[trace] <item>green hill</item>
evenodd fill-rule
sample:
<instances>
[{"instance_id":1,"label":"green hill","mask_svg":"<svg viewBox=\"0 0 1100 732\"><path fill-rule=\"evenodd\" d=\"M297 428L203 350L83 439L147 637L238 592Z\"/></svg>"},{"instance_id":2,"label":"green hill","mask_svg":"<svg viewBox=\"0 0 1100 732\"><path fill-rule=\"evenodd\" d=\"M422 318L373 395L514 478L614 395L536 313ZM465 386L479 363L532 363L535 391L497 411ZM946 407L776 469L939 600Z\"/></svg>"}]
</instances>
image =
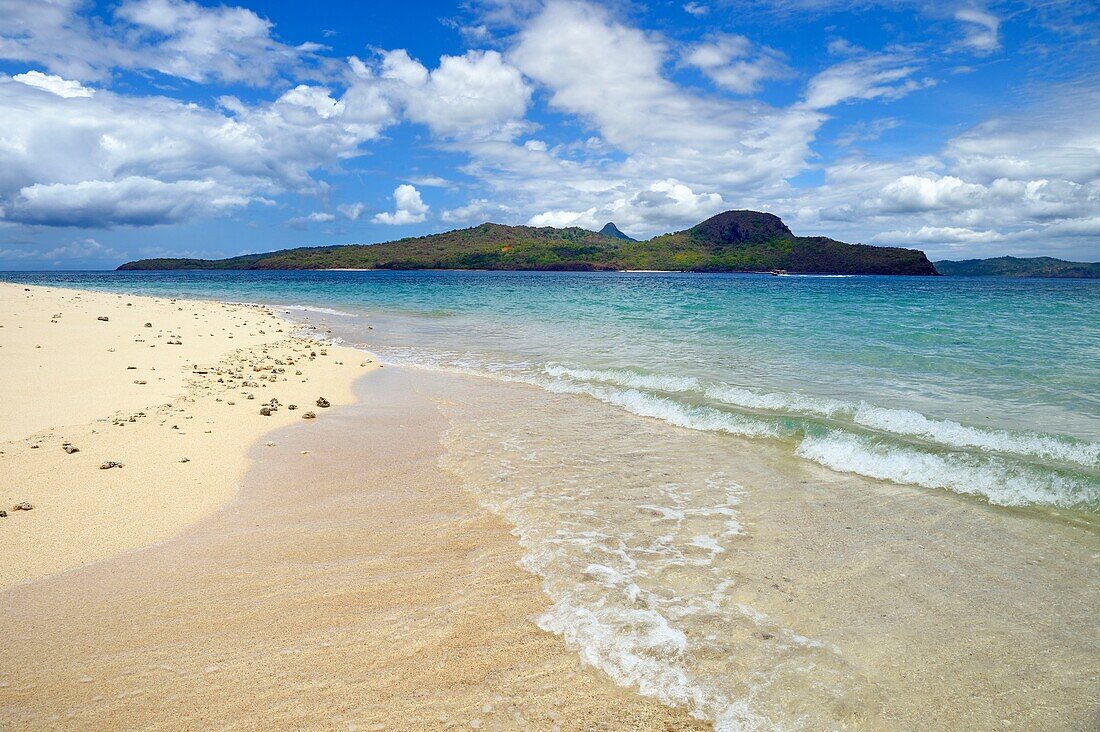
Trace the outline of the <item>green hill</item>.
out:
<instances>
[{"instance_id":1,"label":"green hill","mask_svg":"<svg viewBox=\"0 0 1100 732\"><path fill-rule=\"evenodd\" d=\"M938 261L934 264L941 274L955 276L993 276L1026 278L1035 277L1100 279L1100 263L1077 263L1048 257L1021 258L1006 256L996 258L953 261L949 260Z\"/></svg>"},{"instance_id":2,"label":"green hill","mask_svg":"<svg viewBox=\"0 0 1100 732\"><path fill-rule=\"evenodd\" d=\"M785 270L796 273L936 275L936 270L921 250L847 244L822 237L795 237L779 218L771 214L749 211L728 211L689 229L640 242L573 227L566 228L510 226L488 223L475 227L379 244L298 248L218 260L184 259L147 259L122 264L119 270L214 269L482 269L513 270L612 270L635 269L701 271L708 272Z\"/></svg>"}]
</instances>

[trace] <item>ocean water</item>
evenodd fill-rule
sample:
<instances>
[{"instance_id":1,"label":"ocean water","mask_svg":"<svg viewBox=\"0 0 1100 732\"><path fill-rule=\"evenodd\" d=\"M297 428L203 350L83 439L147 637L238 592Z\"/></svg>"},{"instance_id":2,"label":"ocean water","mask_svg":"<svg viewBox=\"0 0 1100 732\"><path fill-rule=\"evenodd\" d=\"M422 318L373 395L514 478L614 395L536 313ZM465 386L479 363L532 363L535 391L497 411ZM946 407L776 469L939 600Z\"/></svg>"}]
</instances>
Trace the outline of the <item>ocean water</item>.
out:
<instances>
[{"instance_id":1,"label":"ocean water","mask_svg":"<svg viewBox=\"0 0 1100 732\"><path fill-rule=\"evenodd\" d=\"M5 280L146 294L267 303L324 336L371 350L386 363L480 378L436 395L451 423L444 460L486 507L509 518L525 551L525 567L542 577L549 607L536 621L619 684L682 707L726 730L913 728L913 720L971 677L988 685L992 667L1040 696L1018 703L1032 710L1057 709L1057 698L1089 700L1088 679L1097 677L1098 515L1100 511L1100 283L1090 281L601 273L361 272L3 273ZM971 648L970 656L952 661L952 676L937 665L957 647ZM920 613L882 612L903 595ZM976 716L956 721L981 728L1004 720ZM907 658L903 669L881 655L883 647Z\"/></svg>"},{"instance_id":2,"label":"ocean water","mask_svg":"<svg viewBox=\"0 0 1100 732\"><path fill-rule=\"evenodd\" d=\"M479 374L587 396L634 413L687 428L786 441L794 454L838 471L977 496L997 505L1100 508L1100 283L1088 281L862 277L778 277L737 275L432 272L193 272L189 273L114 273L8 274L5 279L180 296L211 297L277 305L330 327L336 337L370 348L389 362Z\"/></svg>"}]
</instances>

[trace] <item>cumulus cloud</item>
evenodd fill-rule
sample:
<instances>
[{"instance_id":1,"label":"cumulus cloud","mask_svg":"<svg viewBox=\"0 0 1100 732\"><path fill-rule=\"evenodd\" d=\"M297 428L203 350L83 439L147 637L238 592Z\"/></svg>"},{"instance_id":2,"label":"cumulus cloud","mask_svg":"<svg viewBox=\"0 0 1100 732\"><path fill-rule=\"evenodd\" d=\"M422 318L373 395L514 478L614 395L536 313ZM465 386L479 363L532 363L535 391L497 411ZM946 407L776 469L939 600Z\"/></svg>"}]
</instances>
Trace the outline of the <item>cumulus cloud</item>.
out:
<instances>
[{"instance_id":1,"label":"cumulus cloud","mask_svg":"<svg viewBox=\"0 0 1100 732\"><path fill-rule=\"evenodd\" d=\"M102 90L91 97L62 96L12 80L0 80L0 206L5 220L49 226L90 226L144 225L181 221L188 217L223 213L285 191L313 193L319 189L313 171L361 153L361 146L394 121L391 108L368 89L351 88L336 100L325 89L296 87L269 104L249 106L232 99L222 99L222 111L161 97L125 96ZM146 202L126 199L140 194L150 197ZM174 194L181 198L176 204L168 200Z\"/></svg>"},{"instance_id":2,"label":"cumulus cloud","mask_svg":"<svg viewBox=\"0 0 1100 732\"><path fill-rule=\"evenodd\" d=\"M246 205L251 199L211 180L192 180L168 183L145 177L131 176L113 181L84 181L73 184L36 184L22 188L4 212L4 220L17 223L78 227L99 227L121 225L146 225L177 222L196 215L219 213Z\"/></svg>"},{"instance_id":3,"label":"cumulus cloud","mask_svg":"<svg viewBox=\"0 0 1100 732\"><path fill-rule=\"evenodd\" d=\"M201 83L214 80L230 83L264 84L283 68L295 66L302 58L321 49L320 45L307 43L292 47L273 39L271 22L243 7L224 6L208 7L186 0L126 0L116 11L117 17L132 24L146 45L140 56L145 65L163 73Z\"/></svg>"},{"instance_id":4,"label":"cumulus cloud","mask_svg":"<svg viewBox=\"0 0 1100 732\"><path fill-rule=\"evenodd\" d=\"M423 64L411 58L404 49L384 52L378 74L389 94L400 102L408 119L428 126L434 133L443 137L479 138L512 137L524 127L520 122L527 109L532 91L518 70L505 62L500 53L493 51L471 51L462 56L443 56L437 68L429 71ZM360 73L366 73L366 67L360 63Z\"/></svg>"},{"instance_id":5,"label":"cumulus cloud","mask_svg":"<svg viewBox=\"0 0 1100 732\"><path fill-rule=\"evenodd\" d=\"M1000 45L998 36L1000 23L1000 18L987 11L975 8L963 8L955 12L955 19L964 24L966 35L962 43L978 53L987 54L997 49Z\"/></svg>"},{"instance_id":6,"label":"cumulus cloud","mask_svg":"<svg viewBox=\"0 0 1100 732\"><path fill-rule=\"evenodd\" d=\"M94 89L83 86L79 82L65 79L56 75L50 75L33 70L28 72L14 75L11 79L26 85L47 91L63 98L88 97L94 95Z\"/></svg>"},{"instance_id":7,"label":"cumulus cloud","mask_svg":"<svg viewBox=\"0 0 1100 732\"><path fill-rule=\"evenodd\" d=\"M645 230L651 227L654 221L662 221L673 225L690 226L724 209L725 202L720 194L713 192L696 193L688 186L674 179L666 179L652 184L629 195L620 196L603 205L581 210L548 210L531 217L528 222L531 226L579 226L585 228L597 228L612 219L625 230Z\"/></svg>"},{"instance_id":8,"label":"cumulus cloud","mask_svg":"<svg viewBox=\"0 0 1100 732\"><path fill-rule=\"evenodd\" d=\"M40 2L0 0L0 16L6 19L0 27L0 58L43 65L57 75L84 80L106 80L113 69L151 70L201 83L214 80L230 83L265 85L282 71L300 68L303 62L316 60L321 46L310 43L288 46L272 37L272 23L246 8L224 5L209 7L187 0L125 0L114 11L112 24L88 12L84 0L44 0Z\"/></svg>"},{"instance_id":9,"label":"cumulus cloud","mask_svg":"<svg viewBox=\"0 0 1100 732\"><path fill-rule=\"evenodd\" d=\"M407 184L401 184L394 190L393 197L395 208L394 212L382 212L375 215L373 220L377 223L392 225L401 225L424 222L430 207L423 203L420 193L414 186Z\"/></svg>"},{"instance_id":10,"label":"cumulus cloud","mask_svg":"<svg viewBox=\"0 0 1100 732\"><path fill-rule=\"evenodd\" d=\"M784 60L784 55L774 49L764 46L757 48L744 35L718 34L703 42L689 46L684 55L683 62L687 65L697 68L719 86L739 94L751 94L758 91L764 80L787 78L791 73Z\"/></svg>"},{"instance_id":11,"label":"cumulus cloud","mask_svg":"<svg viewBox=\"0 0 1100 732\"><path fill-rule=\"evenodd\" d=\"M517 33L515 46L507 54L508 60L548 90L550 103L556 110L578 116L597 130L601 140L627 156L619 165L589 164L586 185L615 196L666 178L671 170L689 185L706 187L762 185L796 173L804 167L811 135L824 118L811 109L780 110L755 101L719 100L678 87L662 73L671 52L666 43L659 38L620 23L599 7L571 2L552 2ZM512 159L547 171L556 166L558 179L573 187L577 172L569 162L557 162L536 151L510 152ZM599 161L603 151L593 151Z\"/></svg>"}]
</instances>

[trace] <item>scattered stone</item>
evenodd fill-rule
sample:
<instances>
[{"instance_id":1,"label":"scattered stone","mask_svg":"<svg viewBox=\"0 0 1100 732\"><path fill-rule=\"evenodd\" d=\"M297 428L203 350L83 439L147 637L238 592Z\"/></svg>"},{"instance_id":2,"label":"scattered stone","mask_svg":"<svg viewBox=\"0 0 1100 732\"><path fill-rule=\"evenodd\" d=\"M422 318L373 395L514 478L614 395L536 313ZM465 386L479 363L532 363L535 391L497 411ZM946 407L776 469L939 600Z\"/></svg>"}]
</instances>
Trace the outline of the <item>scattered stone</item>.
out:
<instances>
[{"instance_id":1,"label":"scattered stone","mask_svg":"<svg viewBox=\"0 0 1100 732\"><path fill-rule=\"evenodd\" d=\"M316 403L317 407L326 408L330 407L330 403L327 399L322 396L317 399Z\"/></svg>"},{"instance_id":2,"label":"scattered stone","mask_svg":"<svg viewBox=\"0 0 1100 732\"><path fill-rule=\"evenodd\" d=\"M0 510L0 518L6 518L8 514L7 513L6 511L2 510Z\"/></svg>"},{"instance_id":3,"label":"scattered stone","mask_svg":"<svg viewBox=\"0 0 1100 732\"><path fill-rule=\"evenodd\" d=\"M135 370L138 368L135 366L127 366L126 369L129 370Z\"/></svg>"},{"instance_id":4,"label":"scattered stone","mask_svg":"<svg viewBox=\"0 0 1100 732\"><path fill-rule=\"evenodd\" d=\"M189 458L185 457L183 457L179 459L180 464L181 463L185 463L190 462Z\"/></svg>"},{"instance_id":5,"label":"scattered stone","mask_svg":"<svg viewBox=\"0 0 1100 732\"><path fill-rule=\"evenodd\" d=\"M13 506L13 511L28 511L33 510L34 506L29 502L25 501L17 504Z\"/></svg>"},{"instance_id":6,"label":"scattered stone","mask_svg":"<svg viewBox=\"0 0 1100 732\"><path fill-rule=\"evenodd\" d=\"M267 448L268 447L274 447L276 443L271 441L270 441L266 443Z\"/></svg>"},{"instance_id":7,"label":"scattered stone","mask_svg":"<svg viewBox=\"0 0 1100 732\"><path fill-rule=\"evenodd\" d=\"M79 448L78 448L70 443L63 443L62 448L67 454L71 454L79 452Z\"/></svg>"},{"instance_id":8,"label":"scattered stone","mask_svg":"<svg viewBox=\"0 0 1100 732\"><path fill-rule=\"evenodd\" d=\"M107 316L98 316L97 319L98 321L107 322L110 320Z\"/></svg>"},{"instance_id":9,"label":"scattered stone","mask_svg":"<svg viewBox=\"0 0 1100 732\"><path fill-rule=\"evenodd\" d=\"M107 461L102 463L100 467L101 470L105 470L113 468L120 468L124 467L123 463L115 461Z\"/></svg>"},{"instance_id":10,"label":"scattered stone","mask_svg":"<svg viewBox=\"0 0 1100 732\"><path fill-rule=\"evenodd\" d=\"M299 375L298 376L302 375L302 371L300 370L296 370L295 375Z\"/></svg>"},{"instance_id":11,"label":"scattered stone","mask_svg":"<svg viewBox=\"0 0 1100 732\"><path fill-rule=\"evenodd\" d=\"M303 414L303 419L312 419L316 418L316 414L312 411L308 411Z\"/></svg>"},{"instance_id":12,"label":"scattered stone","mask_svg":"<svg viewBox=\"0 0 1100 732\"><path fill-rule=\"evenodd\" d=\"M134 384L140 385L143 385L147 384L147 380L136 380L135 379Z\"/></svg>"},{"instance_id":13,"label":"scattered stone","mask_svg":"<svg viewBox=\"0 0 1100 732\"><path fill-rule=\"evenodd\" d=\"M296 404L288 404L287 409L292 411L297 409L298 408Z\"/></svg>"},{"instance_id":14,"label":"scattered stone","mask_svg":"<svg viewBox=\"0 0 1100 732\"><path fill-rule=\"evenodd\" d=\"M144 325L144 327L148 328L152 328L152 323L150 322L146 322Z\"/></svg>"},{"instance_id":15,"label":"scattered stone","mask_svg":"<svg viewBox=\"0 0 1100 732\"><path fill-rule=\"evenodd\" d=\"M272 412L272 408L265 406L260 408L259 413L263 416L271 416Z\"/></svg>"}]
</instances>

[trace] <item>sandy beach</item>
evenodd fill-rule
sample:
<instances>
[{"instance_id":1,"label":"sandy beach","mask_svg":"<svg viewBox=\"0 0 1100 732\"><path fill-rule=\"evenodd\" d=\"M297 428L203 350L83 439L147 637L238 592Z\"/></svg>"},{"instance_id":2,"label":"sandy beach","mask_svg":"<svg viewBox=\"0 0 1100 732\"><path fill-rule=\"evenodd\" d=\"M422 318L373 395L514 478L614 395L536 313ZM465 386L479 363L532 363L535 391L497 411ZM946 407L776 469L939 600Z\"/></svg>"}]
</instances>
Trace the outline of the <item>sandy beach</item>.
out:
<instances>
[{"instance_id":1,"label":"sandy beach","mask_svg":"<svg viewBox=\"0 0 1100 732\"><path fill-rule=\"evenodd\" d=\"M266 308L0 284L0 396L7 408L0 424L0 463L5 480L0 485L0 505L8 514L1 524L6 560L0 570L0 587L62 571L168 538L232 499L247 468L247 449L271 428L301 421L308 411L323 419L326 410L315 406L321 396L334 406L352 401L352 380L375 365L368 355L349 349L330 347L292 333L293 328ZM260 411L273 397L281 404L266 417ZM12 510L28 502L34 510ZM113 461L123 467L101 468Z\"/></svg>"},{"instance_id":2,"label":"sandy beach","mask_svg":"<svg viewBox=\"0 0 1100 732\"><path fill-rule=\"evenodd\" d=\"M352 384L376 366L368 355L302 338L267 308L4 285L0 290L4 396L13 417L3 422L4 501L34 505L0 519L6 558L0 602L0 726L9 729L415 729L480 728L685 730L706 728L686 714L618 688L531 621L547 604L536 578L517 567L522 552L503 520L485 512L438 463L445 421L432 400L416 394L396 368L377 372ZM283 406L267 417L258 410L273 397ZM314 406L322 394L333 407Z\"/></svg>"}]
</instances>

